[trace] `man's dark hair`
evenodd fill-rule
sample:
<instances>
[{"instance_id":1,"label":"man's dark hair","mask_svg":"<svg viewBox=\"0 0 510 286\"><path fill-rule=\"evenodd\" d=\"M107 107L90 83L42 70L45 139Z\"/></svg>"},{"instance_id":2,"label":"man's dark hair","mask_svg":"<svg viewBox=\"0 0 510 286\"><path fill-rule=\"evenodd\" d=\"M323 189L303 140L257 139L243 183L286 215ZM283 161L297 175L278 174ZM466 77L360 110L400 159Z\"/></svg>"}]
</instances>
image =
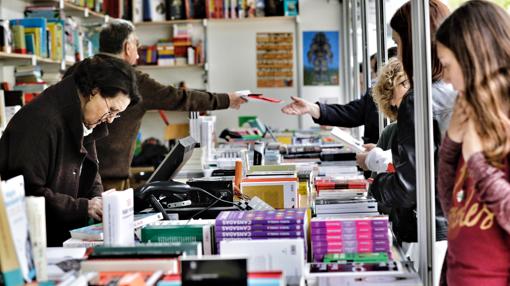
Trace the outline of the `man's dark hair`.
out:
<instances>
[{"instance_id":1,"label":"man's dark hair","mask_svg":"<svg viewBox=\"0 0 510 286\"><path fill-rule=\"evenodd\" d=\"M93 57L85 59L75 66L73 73L73 78L78 89L82 96L89 96L96 87L99 90L102 96L111 98L116 96L120 91L130 98L130 106L138 103L141 99L138 90L135 70L123 60L112 57L106 57L97 55Z\"/></svg>"},{"instance_id":2,"label":"man's dark hair","mask_svg":"<svg viewBox=\"0 0 510 286\"><path fill-rule=\"evenodd\" d=\"M388 59L392 58L397 56L397 47L392 47L387 49L387 55ZM370 60L374 60L375 58L375 64L374 71L377 75L378 69L377 53L374 53L370 58Z\"/></svg>"},{"instance_id":3,"label":"man's dark hair","mask_svg":"<svg viewBox=\"0 0 510 286\"><path fill-rule=\"evenodd\" d=\"M133 25L129 22L124 20L116 19L117 20L112 20L101 30L99 38L99 51L105 53L118 54L123 51L123 47L125 42L128 38L135 30Z\"/></svg>"}]
</instances>

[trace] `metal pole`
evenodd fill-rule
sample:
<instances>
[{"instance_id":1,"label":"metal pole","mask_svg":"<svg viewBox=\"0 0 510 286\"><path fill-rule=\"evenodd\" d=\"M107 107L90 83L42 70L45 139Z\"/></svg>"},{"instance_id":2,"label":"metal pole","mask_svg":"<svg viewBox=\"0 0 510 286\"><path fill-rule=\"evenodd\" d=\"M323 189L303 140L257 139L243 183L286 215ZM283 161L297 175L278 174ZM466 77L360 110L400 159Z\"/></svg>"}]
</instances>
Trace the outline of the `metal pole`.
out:
<instances>
[{"instance_id":1,"label":"metal pole","mask_svg":"<svg viewBox=\"0 0 510 286\"><path fill-rule=\"evenodd\" d=\"M377 50L377 65L378 71L381 70L382 66L386 63L387 59L387 44L386 40L387 36L387 30L385 12L385 0L376 0L376 16ZM385 126L384 117L381 111L379 114L379 134L381 134Z\"/></svg>"},{"instance_id":2,"label":"metal pole","mask_svg":"<svg viewBox=\"0 0 510 286\"><path fill-rule=\"evenodd\" d=\"M365 88L360 92L364 95L370 86L371 88L371 82L370 61L368 37L368 0L360 0L361 4L361 13L362 43L362 47L363 65Z\"/></svg>"},{"instance_id":3,"label":"metal pole","mask_svg":"<svg viewBox=\"0 0 510 286\"><path fill-rule=\"evenodd\" d=\"M358 0L351 0L351 15L352 37L352 68L351 72L352 76L352 99L354 100L360 98L359 73L358 47L358 32L357 34L358 26ZM361 138L361 132L360 128L354 128L353 132L354 138Z\"/></svg>"},{"instance_id":4,"label":"metal pole","mask_svg":"<svg viewBox=\"0 0 510 286\"><path fill-rule=\"evenodd\" d=\"M352 51L351 34L350 9L350 0L344 0L344 4L343 8L344 16L343 20L346 33L345 41L346 45L346 55L345 53L346 59L345 65L346 75L346 82L347 86L346 91L347 92L345 98L347 102L353 101L352 86Z\"/></svg>"},{"instance_id":5,"label":"metal pole","mask_svg":"<svg viewBox=\"0 0 510 286\"><path fill-rule=\"evenodd\" d=\"M297 94L299 98L303 98L303 88L302 84L301 79L304 74L302 73L303 69L301 61L303 51L299 43L303 42L301 38L302 33L300 29L300 20L299 16L296 16L295 19L294 32L295 30L294 36L295 34L294 41L295 49L293 49L295 52L294 56L296 64L297 75L296 78ZM301 129L303 128L303 117L298 115L298 128Z\"/></svg>"},{"instance_id":6,"label":"metal pole","mask_svg":"<svg viewBox=\"0 0 510 286\"><path fill-rule=\"evenodd\" d=\"M340 15L341 19L340 24L340 39L342 39L340 43L341 49L340 56L341 54L341 66L344 67L340 69L342 80L341 90L343 99L348 100L349 95L347 69L348 71L348 60L347 53L348 49L347 45L347 41L345 40L348 36L346 24L346 20L347 16L345 12L345 6L348 6L347 0L340 0Z\"/></svg>"},{"instance_id":7,"label":"metal pole","mask_svg":"<svg viewBox=\"0 0 510 286\"><path fill-rule=\"evenodd\" d=\"M429 8L428 1L412 0L411 5L413 51L414 81L415 122L416 162L416 174L417 215L419 255L419 272L424 286L433 285L434 246L435 240L435 206L434 163L433 136L432 106L431 85L431 61L429 15Z\"/></svg>"},{"instance_id":8,"label":"metal pole","mask_svg":"<svg viewBox=\"0 0 510 286\"><path fill-rule=\"evenodd\" d=\"M352 37L352 63L353 61L352 68L352 85L353 99L360 99L359 72L358 48L358 36L357 32L358 26L358 0L352 0L351 5L351 15Z\"/></svg>"}]
</instances>

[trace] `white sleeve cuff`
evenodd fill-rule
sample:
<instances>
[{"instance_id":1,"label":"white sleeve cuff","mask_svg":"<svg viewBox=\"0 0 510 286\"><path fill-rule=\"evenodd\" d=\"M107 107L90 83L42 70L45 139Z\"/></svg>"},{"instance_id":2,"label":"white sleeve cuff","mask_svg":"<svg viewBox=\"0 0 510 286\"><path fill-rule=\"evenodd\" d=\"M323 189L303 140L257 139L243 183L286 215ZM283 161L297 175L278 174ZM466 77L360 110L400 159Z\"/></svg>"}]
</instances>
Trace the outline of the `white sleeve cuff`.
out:
<instances>
[{"instance_id":1,"label":"white sleeve cuff","mask_svg":"<svg viewBox=\"0 0 510 286\"><path fill-rule=\"evenodd\" d=\"M369 152L365 160L365 163L369 170L375 172L380 173L387 172L388 164L393 162L392 161L392 157L391 150L387 150L385 151L378 147L376 147Z\"/></svg>"}]
</instances>

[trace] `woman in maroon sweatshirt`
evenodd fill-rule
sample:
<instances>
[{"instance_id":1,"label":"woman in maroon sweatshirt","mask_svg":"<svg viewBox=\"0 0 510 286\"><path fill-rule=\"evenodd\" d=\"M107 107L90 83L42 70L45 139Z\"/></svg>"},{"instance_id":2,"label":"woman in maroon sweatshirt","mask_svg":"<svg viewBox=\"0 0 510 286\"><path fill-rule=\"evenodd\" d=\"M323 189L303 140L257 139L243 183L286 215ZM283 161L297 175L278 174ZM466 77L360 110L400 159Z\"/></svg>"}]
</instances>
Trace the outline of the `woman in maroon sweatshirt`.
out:
<instances>
[{"instance_id":1,"label":"woman in maroon sweatshirt","mask_svg":"<svg viewBox=\"0 0 510 286\"><path fill-rule=\"evenodd\" d=\"M505 10L494 4L484 1L470 1L459 8L442 24L436 34L438 56L444 68L444 80L451 83L459 93L450 125L440 150L439 177L438 191L443 209L448 218L448 243L446 281L448 285L476 286L485 285L510 285L510 168L509 164L510 144L510 17Z\"/></svg>"}]
</instances>

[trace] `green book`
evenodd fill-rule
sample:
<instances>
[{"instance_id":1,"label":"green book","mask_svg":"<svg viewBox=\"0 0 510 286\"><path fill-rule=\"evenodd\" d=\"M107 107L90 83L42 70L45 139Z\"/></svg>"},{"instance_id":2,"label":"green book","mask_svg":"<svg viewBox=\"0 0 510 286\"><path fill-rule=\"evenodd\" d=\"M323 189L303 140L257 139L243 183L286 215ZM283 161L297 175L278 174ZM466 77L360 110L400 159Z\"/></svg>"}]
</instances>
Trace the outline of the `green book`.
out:
<instances>
[{"instance_id":1,"label":"green book","mask_svg":"<svg viewBox=\"0 0 510 286\"><path fill-rule=\"evenodd\" d=\"M379 263L384 262L388 262L388 254L384 252L376 252L372 253L347 253L327 254L324 256L323 261L324 263L347 262Z\"/></svg>"},{"instance_id":2,"label":"green book","mask_svg":"<svg viewBox=\"0 0 510 286\"><path fill-rule=\"evenodd\" d=\"M159 225L149 225L141 229L141 241L147 243L164 243L187 242L201 242L203 247L203 252L206 256L212 254L211 225L166 225L163 224Z\"/></svg>"},{"instance_id":3,"label":"green book","mask_svg":"<svg viewBox=\"0 0 510 286\"><path fill-rule=\"evenodd\" d=\"M112 247L100 246L94 247L88 258L161 258L176 257L184 254L193 256L202 254L202 246L201 242L177 242L173 243L140 244L132 247Z\"/></svg>"}]
</instances>

